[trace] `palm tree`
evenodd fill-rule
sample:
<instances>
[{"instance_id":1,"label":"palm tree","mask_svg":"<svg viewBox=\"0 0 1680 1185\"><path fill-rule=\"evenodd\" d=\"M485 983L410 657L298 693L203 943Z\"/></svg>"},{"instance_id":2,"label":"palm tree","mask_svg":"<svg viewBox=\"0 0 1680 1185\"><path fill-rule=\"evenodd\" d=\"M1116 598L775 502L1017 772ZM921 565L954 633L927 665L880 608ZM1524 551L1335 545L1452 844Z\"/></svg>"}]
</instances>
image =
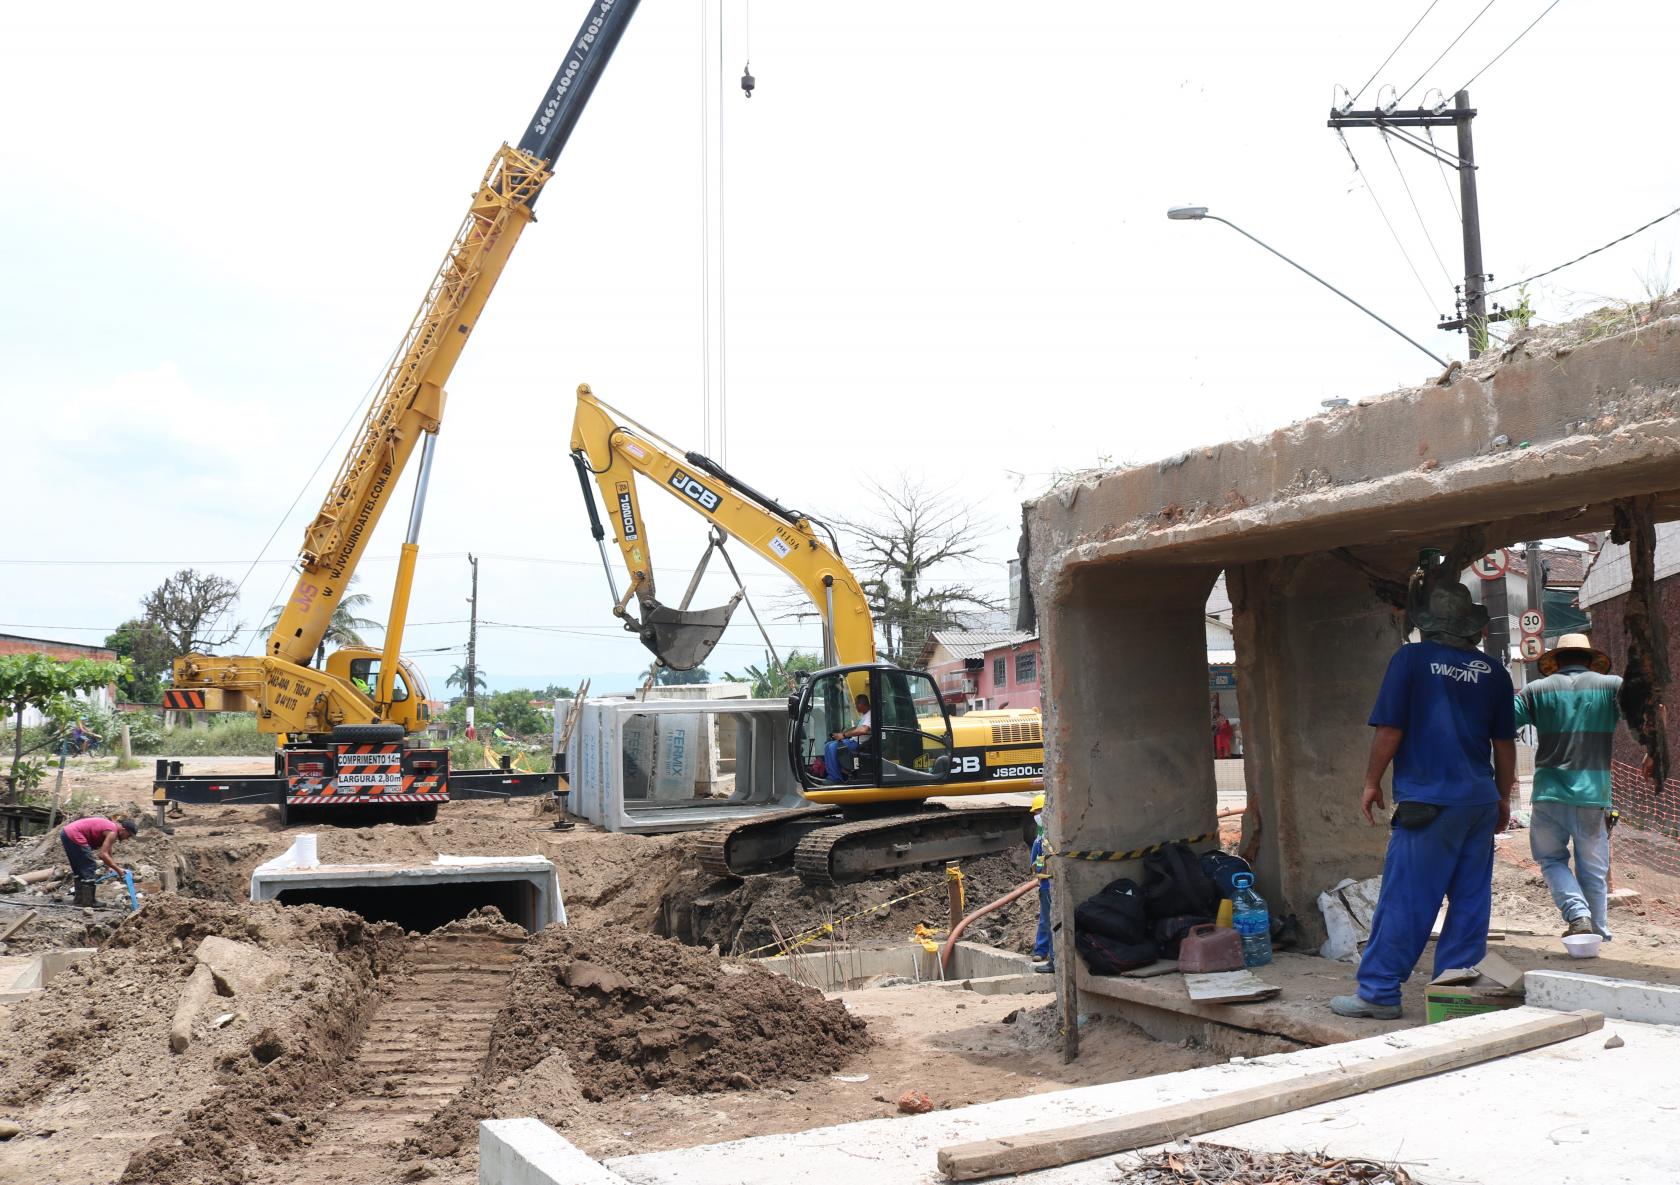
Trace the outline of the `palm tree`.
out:
<instances>
[{"instance_id":1,"label":"palm tree","mask_svg":"<svg viewBox=\"0 0 1680 1185\"><path fill-rule=\"evenodd\" d=\"M374 619L358 616L358 612L371 604L371 596L365 593L349 593L338 602L323 638L317 649L316 666L323 666L327 646L330 642L335 647L365 645L361 630L383 629L383 623ZM277 627L281 613L281 607L274 607L264 627L270 634ZM347 586L352 587L360 578L353 574Z\"/></svg>"},{"instance_id":2,"label":"palm tree","mask_svg":"<svg viewBox=\"0 0 1680 1185\"><path fill-rule=\"evenodd\" d=\"M459 687L465 695L469 684L465 666L456 666L446 680L445 688L452 688ZM472 680L474 692L487 690L487 682L481 670L474 670Z\"/></svg>"}]
</instances>

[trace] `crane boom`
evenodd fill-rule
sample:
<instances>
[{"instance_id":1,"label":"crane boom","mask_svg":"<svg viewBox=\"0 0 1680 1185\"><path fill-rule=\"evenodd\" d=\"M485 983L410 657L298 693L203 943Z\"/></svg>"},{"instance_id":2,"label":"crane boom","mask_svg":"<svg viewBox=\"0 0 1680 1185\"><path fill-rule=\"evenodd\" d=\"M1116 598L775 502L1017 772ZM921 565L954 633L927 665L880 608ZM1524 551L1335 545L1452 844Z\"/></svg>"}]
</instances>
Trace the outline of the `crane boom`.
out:
<instances>
[{"instance_id":1,"label":"crane boom","mask_svg":"<svg viewBox=\"0 0 1680 1185\"><path fill-rule=\"evenodd\" d=\"M500 276L563 149L640 0L595 0L516 147L504 144L496 151L473 196L470 207L391 361L317 513L307 526L299 553L298 578L260 657L182 656L174 665L173 706L202 710L255 710L263 732L320 735L342 726L394 722L413 732L424 725L424 713L397 678L400 665L412 685L419 675L400 661L400 647L416 559L426 476L446 402L445 385ZM309 668L373 533L411 456L422 446L424 456L395 583L382 653L359 647L338 651L323 673ZM380 666L373 686L354 673Z\"/></svg>"},{"instance_id":2,"label":"crane boom","mask_svg":"<svg viewBox=\"0 0 1680 1185\"><path fill-rule=\"evenodd\" d=\"M335 610L395 486L423 433L437 433L445 402L444 387L524 227L534 218L532 208L640 0L596 0L516 148L503 144L489 164L467 214L412 321L319 510L305 531L298 581L268 641L267 655L307 665L325 636Z\"/></svg>"}]
</instances>

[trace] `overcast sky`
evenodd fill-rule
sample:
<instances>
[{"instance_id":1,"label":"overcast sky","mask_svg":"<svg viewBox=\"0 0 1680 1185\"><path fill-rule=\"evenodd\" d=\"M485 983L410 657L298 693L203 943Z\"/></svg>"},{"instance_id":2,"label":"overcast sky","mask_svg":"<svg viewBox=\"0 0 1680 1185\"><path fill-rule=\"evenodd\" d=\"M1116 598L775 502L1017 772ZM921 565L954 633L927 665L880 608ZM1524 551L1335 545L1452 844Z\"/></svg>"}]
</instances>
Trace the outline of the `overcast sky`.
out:
<instances>
[{"instance_id":1,"label":"overcast sky","mask_svg":"<svg viewBox=\"0 0 1680 1185\"><path fill-rule=\"evenodd\" d=\"M988 523L984 565L965 575L1002 593L1022 501L1067 469L1142 461L1311 416L1324 398L1369 396L1434 375L1430 359L1222 225L1166 221L1168 205L1201 202L1314 269L1444 356L1463 357L1464 339L1435 330L1461 268L1455 180L1415 150L1350 131L1361 174L1325 121L1335 83L1356 91L1427 5L1020 3L793 3L723 4L710 0L645 0L608 69L450 383L406 649L433 651L464 644L469 548L482 561L480 664L495 684L621 678L650 657L616 627L566 451L578 382L686 447L708 449L758 489L819 513L867 511L867 483L905 473L953 490ZM519 135L585 11L584 3L116 4L0 8L0 216L10 231L0 301L0 435L12 504L1 538L0 631L96 642L174 568L190 563L244 581L239 618L253 626L290 582L288 566L346 443L337 437L403 332L494 148ZM1472 87L1487 267L1501 284L1576 256L1680 204L1680 166L1663 131L1679 17L1671 4L1564 1ZM1452 92L1488 63L1550 0L1501 0L1434 66L1483 0L1440 2L1360 100L1369 106L1384 82ZM1673 286L1679 217L1536 286L1532 301L1551 320ZM709 113L711 214L724 210L724 243L713 233L712 390L727 389L727 432L704 431L701 136ZM656 564L674 602L700 549L699 519L649 493ZM361 585L384 618L408 499L406 486L372 542ZM745 612L708 665L716 673L762 659ZM750 555L738 561L761 605L787 586ZM776 642L816 647L814 628L778 620ZM437 692L459 653L420 656ZM749 39L757 94L748 102L737 87ZM723 601L730 587L711 577L700 600Z\"/></svg>"}]
</instances>

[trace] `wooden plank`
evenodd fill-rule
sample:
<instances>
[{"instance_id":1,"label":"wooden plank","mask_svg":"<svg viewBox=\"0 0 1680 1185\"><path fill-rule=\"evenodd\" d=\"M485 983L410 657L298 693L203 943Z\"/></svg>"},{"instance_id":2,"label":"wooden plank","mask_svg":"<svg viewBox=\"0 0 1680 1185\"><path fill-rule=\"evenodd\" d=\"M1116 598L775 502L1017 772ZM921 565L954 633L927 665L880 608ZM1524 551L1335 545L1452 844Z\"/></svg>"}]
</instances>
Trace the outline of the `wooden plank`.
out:
<instances>
[{"instance_id":1,"label":"wooden plank","mask_svg":"<svg viewBox=\"0 0 1680 1185\"><path fill-rule=\"evenodd\" d=\"M1121 972L1121 978L1138 979L1151 978L1179 972L1179 963L1175 960L1159 960L1146 966Z\"/></svg>"},{"instance_id":2,"label":"wooden plank","mask_svg":"<svg viewBox=\"0 0 1680 1185\"><path fill-rule=\"evenodd\" d=\"M0 943L9 940L13 934L27 924L37 916L37 910L29 909L20 917L13 921L0 932Z\"/></svg>"},{"instance_id":3,"label":"wooden plank","mask_svg":"<svg viewBox=\"0 0 1680 1185\"><path fill-rule=\"evenodd\" d=\"M1605 1018L1598 1012L1576 1011L1530 1020L1486 1034L1467 1037L1235 1091L1228 1094L1162 1106L1126 1116L1028 1134L950 1146L938 1151L938 1167L947 1177L962 1181L1042 1170L1206 1133L1545 1046L1600 1029Z\"/></svg>"}]
</instances>

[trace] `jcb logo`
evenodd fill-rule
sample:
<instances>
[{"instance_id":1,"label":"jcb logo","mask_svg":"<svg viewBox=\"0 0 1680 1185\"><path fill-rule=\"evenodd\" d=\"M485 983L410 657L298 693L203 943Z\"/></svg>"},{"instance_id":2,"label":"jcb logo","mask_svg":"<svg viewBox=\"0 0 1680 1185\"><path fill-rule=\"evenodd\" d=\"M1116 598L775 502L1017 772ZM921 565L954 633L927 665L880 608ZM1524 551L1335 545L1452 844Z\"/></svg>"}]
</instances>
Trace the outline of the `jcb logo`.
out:
<instances>
[{"instance_id":1,"label":"jcb logo","mask_svg":"<svg viewBox=\"0 0 1680 1185\"><path fill-rule=\"evenodd\" d=\"M719 495L682 470L676 470L668 483L708 512L714 511L719 507L721 500Z\"/></svg>"},{"instance_id":2,"label":"jcb logo","mask_svg":"<svg viewBox=\"0 0 1680 1185\"><path fill-rule=\"evenodd\" d=\"M951 767L954 774L976 774L980 772L980 759L976 756L959 756L953 758Z\"/></svg>"}]
</instances>

